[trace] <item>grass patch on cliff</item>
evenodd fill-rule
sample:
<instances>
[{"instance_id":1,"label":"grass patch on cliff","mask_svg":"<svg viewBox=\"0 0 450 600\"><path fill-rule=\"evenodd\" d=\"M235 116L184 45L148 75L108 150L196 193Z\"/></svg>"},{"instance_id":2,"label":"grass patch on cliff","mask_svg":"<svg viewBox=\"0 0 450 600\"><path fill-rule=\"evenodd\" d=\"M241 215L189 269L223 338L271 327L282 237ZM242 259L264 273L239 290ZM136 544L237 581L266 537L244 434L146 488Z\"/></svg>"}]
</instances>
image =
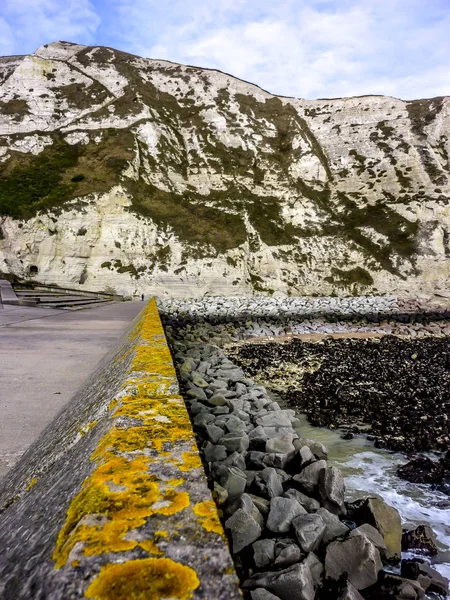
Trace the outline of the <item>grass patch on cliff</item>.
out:
<instances>
[{"instance_id":1,"label":"grass patch on cliff","mask_svg":"<svg viewBox=\"0 0 450 600\"><path fill-rule=\"evenodd\" d=\"M131 157L133 140L131 134L125 131L119 136L111 136L105 133L99 144L92 142L84 146L67 144L60 136L55 135L53 145L46 147L38 156L12 151L10 159L0 166L0 214L10 216L17 219L27 219L33 217L39 211L62 205L73 198L95 192L106 192L119 180L119 175Z\"/></svg>"}]
</instances>

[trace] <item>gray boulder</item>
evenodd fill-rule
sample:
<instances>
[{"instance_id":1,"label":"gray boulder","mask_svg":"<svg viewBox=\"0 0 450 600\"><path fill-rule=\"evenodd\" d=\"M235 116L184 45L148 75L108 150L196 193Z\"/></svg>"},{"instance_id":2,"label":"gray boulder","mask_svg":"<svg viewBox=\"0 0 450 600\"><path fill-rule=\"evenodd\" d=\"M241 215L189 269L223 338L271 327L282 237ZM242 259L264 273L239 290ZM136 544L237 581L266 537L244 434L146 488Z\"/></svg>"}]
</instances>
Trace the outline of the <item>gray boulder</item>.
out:
<instances>
[{"instance_id":1,"label":"gray boulder","mask_svg":"<svg viewBox=\"0 0 450 600\"><path fill-rule=\"evenodd\" d=\"M319 546L326 529L326 525L320 516L316 514L307 514L301 515L292 520L292 525L299 545L304 552L314 552Z\"/></svg>"},{"instance_id":2,"label":"gray boulder","mask_svg":"<svg viewBox=\"0 0 450 600\"><path fill-rule=\"evenodd\" d=\"M216 444L217 444L220 439L223 435L224 434L223 430L219 427L213 424L210 424L206 425L205 430L207 437L211 443Z\"/></svg>"},{"instance_id":3,"label":"gray boulder","mask_svg":"<svg viewBox=\"0 0 450 600\"><path fill-rule=\"evenodd\" d=\"M300 474L294 476L293 479L301 488L306 494L311 494L317 489L321 472L327 468L326 460L320 460L307 466L302 470Z\"/></svg>"},{"instance_id":4,"label":"gray boulder","mask_svg":"<svg viewBox=\"0 0 450 600\"><path fill-rule=\"evenodd\" d=\"M367 537L375 546L380 552L381 556L384 556L387 550L384 540L381 534L372 526L366 523L352 530L349 536L351 538L359 535L363 535Z\"/></svg>"},{"instance_id":5,"label":"gray boulder","mask_svg":"<svg viewBox=\"0 0 450 600\"><path fill-rule=\"evenodd\" d=\"M312 452L319 460L323 459L327 459L328 452L325 446L321 443L314 440L309 439L305 438L299 438L294 441L294 445L298 451L305 445L309 447Z\"/></svg>"},{"instance_id":6,"label":"gray boulder","mask_svg":"<svg viewBox=\"0 0 450 600\"><path fill-rule=\"evenodd\" d=\"M247 450L249 446L249 439L246 433L242 432L236 433L229 433L225 435L219 439L219 444L225 446L228 451L232 452L236 451L239 452L243 452Z\"/></svg>"},{"instance_id":7,"label":"gray boulder","mask_svg":"<svg viewBox=\"0 0 450 600\"><path fill-rule=\"evenodd\" d=\"M217 407L219 406L223 406L227 404L227 401L225 397L222 393L218 392L215 393L215 394L210 397L207 401L210 405Z\"/></svg>"},{"instance_id":8,"label":"gray boulder","mask_svg":"<svg viewBox=\"0 0 450 600\"><path fill-rule=\"evenodd\" d=\"M263 588L276 595L281 600L314 600L315 596L314 585L310 569L304 561L280 571L257 574L243 582L243 588L248 589Z\"/></svg>"},{"instance_id":9,"label":"gray boulder","mask_svg":"<svg viewBox=\"0 0 450 600\"><path fill-rule=\"evenodd\" d=\"M291 526L293 519L298 516L303 514L307 514L305 509L295 500L278 496L271 499L270 504L270 510L266 525L269 530L276 533L284 533L288 532Z\"/></svg>"},{"instance_id":10,"label":"gray boulder","mask_svg":"<svg viewBox=\"0 0 450 600\"><path fill-rule=\"evenodd\" d=\"M305 508L307 512L316 512L320 507L320 503L316 500L304 494L298 490L291 488L286 491L283 495L285 497L294 499Z\"/></svg>"},{"instance_id":11,"label":"gray boulder","mask_svg":"<svg viewBox=\"0 0 450 600\"><path fill-rule=\"evenodd\" d=\"M260 526L262 530L264 527L264 518L256 506L253 502L249 494L244 493L239 497L237 507L241 508L251 516Z\"/></svg>"},{"instance_id":12,"label":"gray boulder","mask_svg":"<svg viewBox=\"0 0 450 600\"><path fill-rule=\"evenodd\" d=\"M291 427L291 421L288 414L286 414L286 411L278 410L277 411L273 411L261 416L256 419L256 424L265 427Z\"/></svg>"},{"instance_id":13,"label":"gray boulder","mask_svg":"<svg viewBox=\"0 0 450 600\"><path fill-rule=\"evenodd\" d=\"M335 467L329 467L322 471L319 476L319 493L324 507L331 512L339 516L341 515L345 515L347 511L344 503L345 487L344 480L340 471L340 470Z\"/></svg>"},{"instance_id":14,"label":"gray boulder","mask_svg":"<svg viewBox=\"0 0 450 600\"><path fill-rule=\"evenodd\" d=\"M231 498L237 496L239 496L244 493L247 481L246 478L245 473L238 468L233 466L231 467L225 467L219 481L220 485L227 490L228 496Z\"/></svg>"},{"instance_id":15,"label":"gray boulder","mask_svg":"<svg viewBox=\"0 0 450 600\"><path fill-rule=\"evenodd\" d=\"M275 497L283 495L283 478L273 467L266 467L255 478L252 485L256 492L256 495L259 495L270 500Z\"/></svg>"},{"instance_id":16,"label":"gray boulder","mask_svg":"<svg viewBox=\"0 0 450 600\"><path fill-rule=\"evenodd\" d=\"M225 522L225 528L230 534L232 542L232 552L237 553L257 540L262 532L262 528L256 520L244 510L240 508L229 518Z\"/></svg>"},{"instance_id":17,"label":"gray boulder","mask_svg":"<svg viewBox=\"0 0 450 600\"><path fill-rule=\"evenodd\" d=\"M275 540L271 539L261 539L254 542L252 546L253 550L253 556L256 567L260 569L270 566L274 562L275 558Z\"/></svg>"},{"instance_id":18,"label":"gray boulder","mask_svg":"<svg viewBox=\"0 0 450 600\"><path fill-rule=\"evenodd\" d=\"M294 543L289 543L279 548L275 548L276 557L274 563L275 566L280 567L287 567L299 562L301 559L302 553L299 547Z\"/></svg>"},{"instance_id":19,"label":"gray boulder","mask_svg":"<svg viewBox=\"0 0 450 600\"><path fill-rule=\"evenodd\" d=\"M326 576L338 581L342 575L347 574L349 582L358 590L362 590L376 583L378 578L379 571L382 569L382 565L379 552L375 546L364 536L356 536L344 541L335 541L330 543L326 548L325 567Z\"/></svg>"},{"instance_id":20,"label":"gray boulder","mask_svg":"<svg viewBox=\"0 0 450 600\"><path fill-rule=\"evenodd\" d=\"M323 565L318 558L313 552L309 552L304 562L306 566L307 565L311 572L312 577L314 586L316 588L320 586L322 582L322 576L324 569Z\"/></svg>"},{"instance_id":21,"label":"gray boulder","mask_svg":"<svg viewBox=\"0 0 450 600\"><path fill-rule=\"evenodd\" d=\"M318 509L316 514L320 515L326 526L326 528L323 537L323 542L326 544L331 541L335 539L348 533L349 529L345 524L341 522L339 518L334 514L331 513L326 509L322 507Z\"/></svg>"},{"instance_id":22,"label":"gray boulder","mask_svg":"<svg viewBox=\"0 0 450 600\"><path fill-rule=\"evenodd\" d=\"M248 494L251 499L263 516L268 516L270 509L270 501L264 498L262 498L253 494Z\"/></svg>"},{"instance_id":23,"label":"gray boulder","mask_svg":"<svg viewBox=\"0 0 450 600\"><path fill-rule=\"evenodd\" d=\"M213 462L222 461L227 458L227 452L225 447L220 445L214 445L209 441L203 449L204 454L206 462Z\"/></svg>"}]
</instances>

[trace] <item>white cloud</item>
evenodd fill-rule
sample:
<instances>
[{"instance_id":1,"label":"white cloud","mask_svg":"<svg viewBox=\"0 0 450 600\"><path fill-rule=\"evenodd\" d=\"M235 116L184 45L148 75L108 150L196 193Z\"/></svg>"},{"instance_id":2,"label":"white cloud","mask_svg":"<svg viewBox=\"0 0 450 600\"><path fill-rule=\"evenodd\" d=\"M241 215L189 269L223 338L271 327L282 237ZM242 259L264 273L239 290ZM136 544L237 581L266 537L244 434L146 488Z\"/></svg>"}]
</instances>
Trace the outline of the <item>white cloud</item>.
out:
<instances>
[{"instance_id":1,"label":"white cloud","mask_svg":"<svg viewBox=\"0 0 450 600\"><path fill-rule=\"evenodd\" d=\"M90 0L30 0L3 0L2 7L0 13L8 23L13 36L8 45L14 53L22 54L33 51L42 44L58 40L77 41L81 43L95 42L95 32L99 26L101 21ZM0 39L3 41L3 35Z\"/></svg>"},{"instance_id":2,"label":"white cloud","mask_svg":"<svg viewBox=\"0 0 450 600\"><path fill-rule=\"evenodd\" d=\"M128 50L143 55L219 69L256 83L275 93L311 98L383 93L405 98L433 96L436 92L450 94L448 71L450 12L446 7L446 0L430 0L426 4L420 0L304 0L282 0L278 3L266 0L256 3L243 0L220 0L215 3L173 0L168 9L169 13L165 19L154 2L149 0L116 0L126 25L122 39Z\"/></svg>"},{"instance_id":3,"label":"white cloud","mask_svg":"<svg viewBox=\"0 0 450 600\"><path fill-rule=\"evenodd\" d=\"M32 51L41 44L60 39L85 43L110 45L139 55L219 69L255 83L274 93L308 98L377 93L406 98L450 94L449 60L450 52L450 9L447 0L363 0L220 0L174 0L164 3L159 0L77 0L4 0L0 10L0 50L4 53L22 53Z\"/></svg>"}]
</instances>

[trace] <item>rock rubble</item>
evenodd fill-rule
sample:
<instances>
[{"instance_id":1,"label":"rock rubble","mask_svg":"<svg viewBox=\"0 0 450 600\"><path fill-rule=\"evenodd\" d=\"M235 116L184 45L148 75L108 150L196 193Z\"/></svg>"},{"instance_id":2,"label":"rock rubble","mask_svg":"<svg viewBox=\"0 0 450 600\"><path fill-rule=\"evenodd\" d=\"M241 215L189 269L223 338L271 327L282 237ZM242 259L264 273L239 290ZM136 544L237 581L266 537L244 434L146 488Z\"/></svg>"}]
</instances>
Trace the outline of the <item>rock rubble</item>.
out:
<instances>
[{"instance_id":1,"label":"rock rubble","mask_svg":"<svg viewBox=\"0 0 450 600\"><path fill-rule=\"evenodd\" d=\"M214 324L209 325L209 312L190 327L176 327L187 314L174 319L172 313L166 317L166 330L179 373L180 381L198 439L205 466L216 501L222 512L223 520L242 585L252 600L335 599L366 598L379 585L392 589L409 585L417 594L411 598L423 598L423 589L418 581L419 571L413 585L400 575L392 584L382 564L400 559L396 551L401 543L400 520L396 511L379 500L371 499L357 505L346 504L344 483L340 472L326 463L326 449L313 441L302 439L298 432L299 421L294 410L283 409L269 397L264 387L255 383L216 344L223 344L233 327L224 326L226 335L221 339L214 339ZM391 528L396 513L399 527L393 535ZM390 598L404 598L396 592Z\"/></svg>"}]
</instances>

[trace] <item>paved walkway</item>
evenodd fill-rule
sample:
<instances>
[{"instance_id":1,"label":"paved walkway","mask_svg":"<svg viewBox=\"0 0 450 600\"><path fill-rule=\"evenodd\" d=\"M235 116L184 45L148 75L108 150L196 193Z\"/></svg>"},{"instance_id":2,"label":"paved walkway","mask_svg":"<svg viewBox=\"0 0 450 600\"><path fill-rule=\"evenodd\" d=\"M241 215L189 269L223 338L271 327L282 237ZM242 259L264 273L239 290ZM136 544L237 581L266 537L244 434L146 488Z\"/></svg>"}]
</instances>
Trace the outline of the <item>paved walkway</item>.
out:
<instances>
[{"instance_id":1,"label":"paved walkway","mask_svg":"<svg viewBox=\"0 0 450 600\"><path fill-rule=\"evenodd\" d=\"M106 353L144 306L143 302L125 302L106 305L73 312L54 309L33 308L5 305L0 310L0 476L4 475L75 392Z\"/></svg>"}]
</instances>

